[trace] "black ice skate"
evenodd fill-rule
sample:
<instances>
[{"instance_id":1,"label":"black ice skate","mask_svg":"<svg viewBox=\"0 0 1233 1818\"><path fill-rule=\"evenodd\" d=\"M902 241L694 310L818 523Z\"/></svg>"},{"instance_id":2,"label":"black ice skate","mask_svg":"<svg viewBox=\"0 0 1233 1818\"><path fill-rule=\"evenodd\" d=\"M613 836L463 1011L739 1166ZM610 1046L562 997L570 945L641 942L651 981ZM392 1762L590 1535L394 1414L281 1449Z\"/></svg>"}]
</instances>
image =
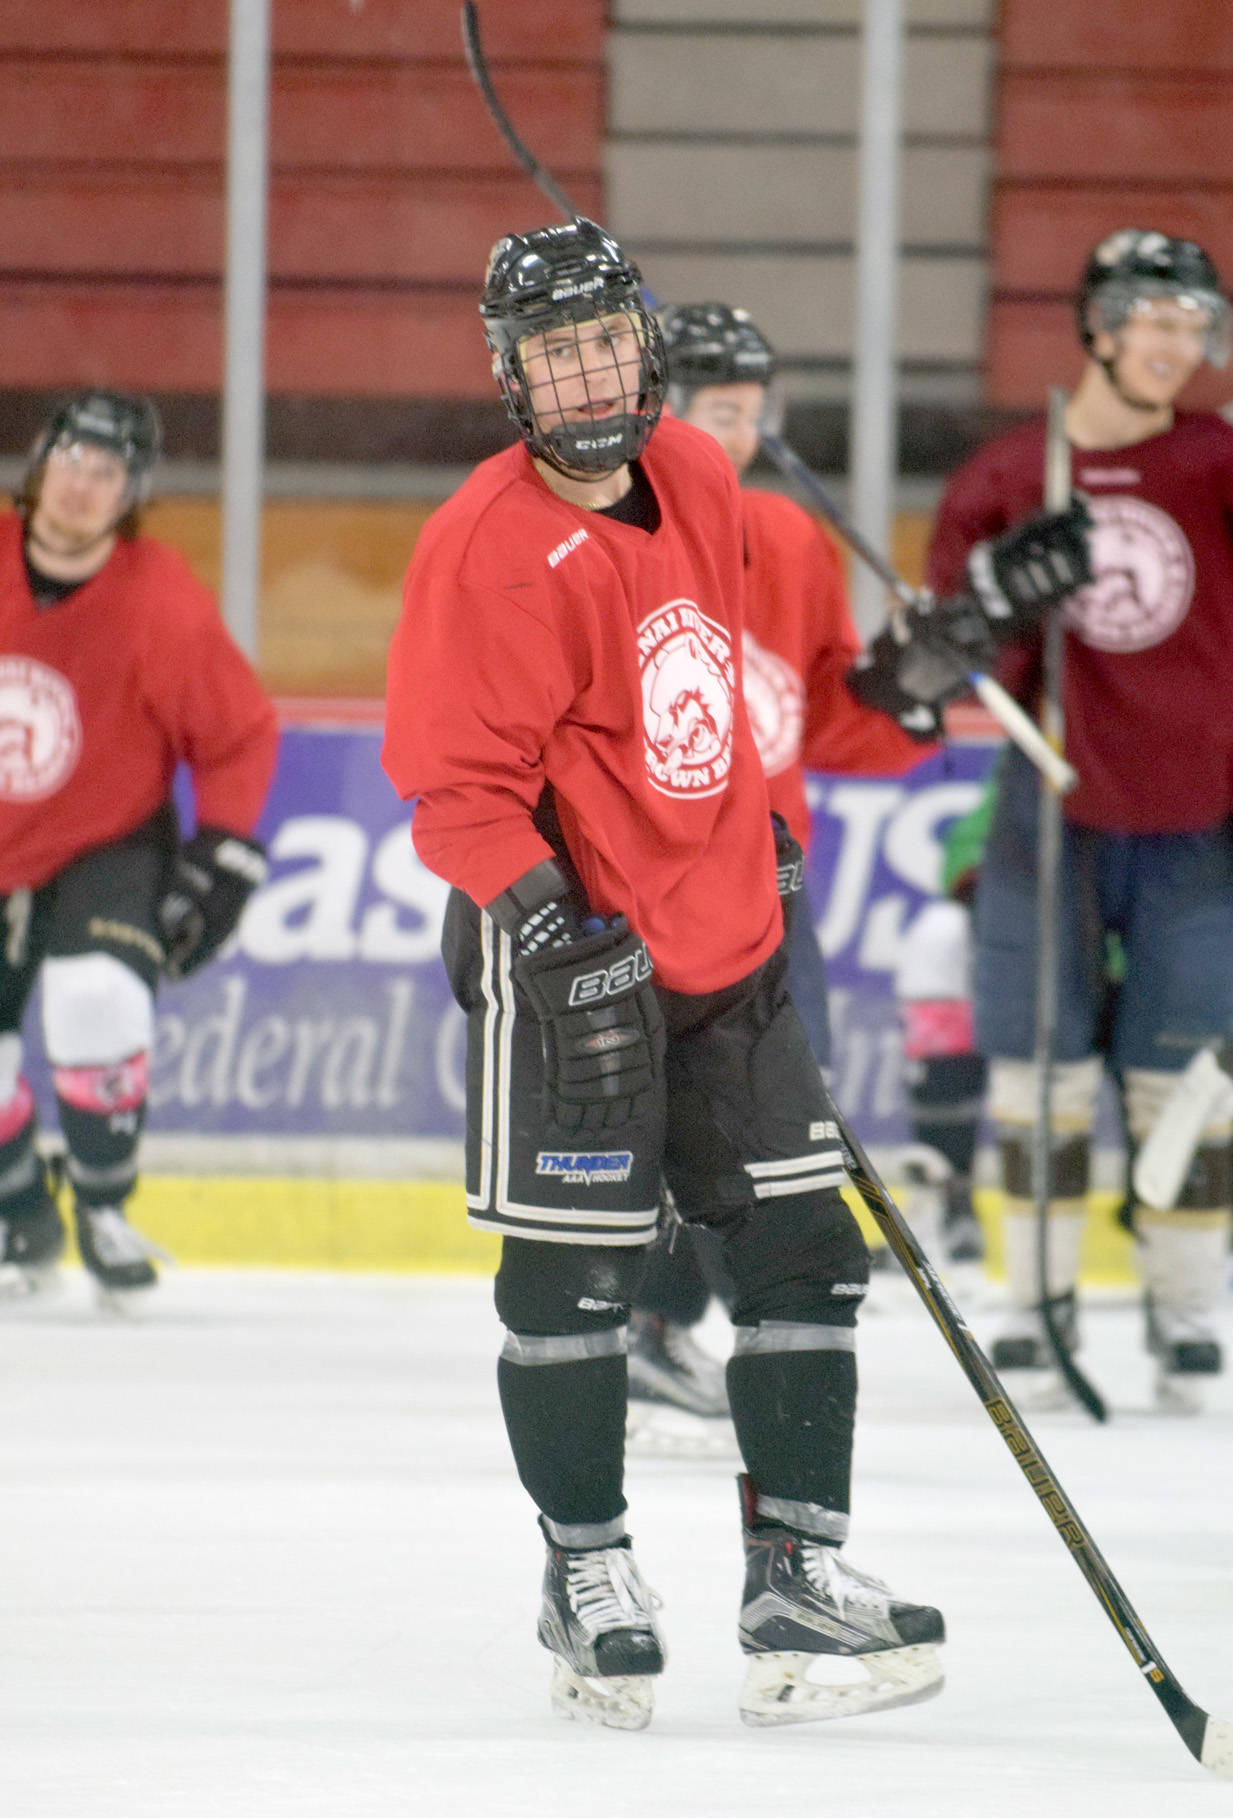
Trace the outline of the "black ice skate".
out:
<instances>
[{"instance_id":1,"label":"black ice skate","mask_svg":"<svg viewBox=\"0 0 1233 1818\"><path fill-rule=\"evenodd\" d=\"M672 1406L707 1419L726 1418L729 1410L723 1366L696 1343L689 1328L652 1313L634 1309L629 1324L628 1377L630 1399Z\"/></svg>"},{"instance_id":2,"label":"black ice skate","mask_svg":"<svg viewBox=\"0 0 1233 1818\"><path fill-rule=\"evenodd\" d=\"M57 1275L56 1267L65 1246L65 1228L56 1204L49 1194L45 1194L32 1206L0 1215L0 1262L15 1288L25 1292L37 1292L50 1285Z\"/></svg>"},{"instance_id":3,"label":"black ice skate","mask_svg":"<svg viewBox=\"0 0 1233 1818\"><path fill-rule=\"evenodd\" d=\"M740 1646L750 1657L739 1704L744 1723L761 1726L844 1717L919 1702L939 1693L944 1680L936 1649L946 1639L943 1618L936 1609L896 1599L885 1584L853 1568L836 1548L753 1517L753 1489L744 1477L740 1480L745 1518L746 1576L739 1631Z\"/></svg>"},{"instance_id":4,"label":"black ice skate","mask_svg":"<svg viewBox=\"0 0 1233 1818\"><path fill-rule=\"evenodd\" d=\"M77 1241L83 1265L97 1283L101 1302L116 1307L126 1307L130 1295L150 1289L157 1284L158 1276L151 1259L168 1260L164 1252L134 1229L118 1207L92 1207L78 1203L75 1209Z\"/></svg>"},{"instance_id":5,"label":"black ice skate","mask_svg":"<svg viewBox=\"0 0 1233 1818\"><path fill-rule=\"evenodd\" d=\"M554 1711L565 1718L632 1730L645 1728L652 1716L654 1676L662 1672L667 1655L652 1612L658 1601L642 1580L627 1539L609 1547L571 1551L549 1541L537 1638L555 1657L551 1698Z\"/></svg>"},{"instance_id":6,"label":"black ice skate","mask_svg":"<svg viewBox=\"0 0 1233 1818\"><path fill-rule=\"evenodd\" d=\"M1189 1413L1202 1411L1203 1379L1223 1373L1223 1355L1220 1343L1210 1325L1196 1311L1166 1306L1150 1293L1145 1296L1146 1334L1147 1350L1157 1361L1156 1396L1162 1410Z\"/></svg>"}]
</instances>

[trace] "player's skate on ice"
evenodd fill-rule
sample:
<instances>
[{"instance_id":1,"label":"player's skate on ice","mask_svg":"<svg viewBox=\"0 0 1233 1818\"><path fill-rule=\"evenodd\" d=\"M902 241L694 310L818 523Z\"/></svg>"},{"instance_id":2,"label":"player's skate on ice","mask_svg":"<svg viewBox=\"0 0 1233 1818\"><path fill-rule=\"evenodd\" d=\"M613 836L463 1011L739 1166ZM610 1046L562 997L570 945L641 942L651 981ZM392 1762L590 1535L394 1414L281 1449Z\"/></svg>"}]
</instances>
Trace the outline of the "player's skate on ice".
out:
<instances>
[{"instance_id":1,"label":"player's skate on ice","mask_svg":"<svg viewBox=\"0 0 1233 1818\"><path fill-rule=\"evenodd\" d=\"M781 1524L773 1499L759 1498L747 1476L740 1480L746 1561L746 1576L739 1631L741 1647L749 1657L740 1708L745 1723L766 1726L854 1715L925 1700L942 1690L943 1672L936 1648L946 1639L941 1612L896 1598L886 1585L852 1567L835 1543Z\"/></svg>"},{"instance_id":2,"label":"player's skate on ice","mask_svg":"<svg viewBox=\"0 0 1233 1818\"><path fill-rule=\"evenodd\" d=\"M542 1520L548 1545L538 1639L555 1656L551 1695L554 1710L563 1717L623 1729L643 1729L651 1721L654 1677L663 1671L666 1654L653 1612L658 1601L641 1578L628 1538L623 1537L611 1545L578 1550L560 1546Z\"/></svg>"}]
</instances>

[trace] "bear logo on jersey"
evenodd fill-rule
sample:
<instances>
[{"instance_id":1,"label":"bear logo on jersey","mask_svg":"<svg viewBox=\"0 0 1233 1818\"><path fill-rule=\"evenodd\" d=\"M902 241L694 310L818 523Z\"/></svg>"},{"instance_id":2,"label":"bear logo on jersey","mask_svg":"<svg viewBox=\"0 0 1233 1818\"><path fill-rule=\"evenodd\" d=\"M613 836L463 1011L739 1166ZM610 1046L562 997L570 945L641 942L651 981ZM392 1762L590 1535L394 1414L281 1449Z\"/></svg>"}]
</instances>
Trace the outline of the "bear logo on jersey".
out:
<instances>
[{"instance_id":1,"label":"bear logo on jersey","mask_svg":"<svg viewBox=\"0 0 1233 1818\"><path fill-rule=\"evenodd\" d=\"M651 784L664 795L708 796L724 789L731 765L735 672L731 643L726 628L707 618L691 600L677 599L651 613L638 628L646 762Z\"/></svg>"},{"instance_id":2,"label":"bear logo on jersey","mask_svg":"<svg viewBox=\"0 0 1233 1818\"><path fill-rule=\"evenodd\" d=\"M1116 494L1088 501L1094 525L1089 534L1094 581L1071 596L1065 606L1065 623L1082 641L1095 648L1116 653L1135 653L1159 644L1175 631L1189 610L1194 588L1194 560L1188 541L1175 521L1164 511L1135 497Z\"/></svg>"},{"instance_id":3,"label":"bear logo on jersey","mask_svg":"<svg viewBox=\"0 0 1233 1818\"><path fill-rule=\"evenodd\" d=\"M46 798L62 786L75 769L81 750L81 727L74 693L67 680L56 671L26 656L0 657L0 800L24 802Z\"/></svg>"},{"instance_id":4,"label":"bear logo on jersey","mask_svg":"<svg viewBox=\"0 0 1233 1818\"><path fill-rule=\"evenodd\" d=\"M805 690L801 677L784 658L760 645L749 631L743 633L743 689L745 705L764 770L767 776L778 775L795 763L800 751L805 719Z\"/></svg>"}]
</instances>

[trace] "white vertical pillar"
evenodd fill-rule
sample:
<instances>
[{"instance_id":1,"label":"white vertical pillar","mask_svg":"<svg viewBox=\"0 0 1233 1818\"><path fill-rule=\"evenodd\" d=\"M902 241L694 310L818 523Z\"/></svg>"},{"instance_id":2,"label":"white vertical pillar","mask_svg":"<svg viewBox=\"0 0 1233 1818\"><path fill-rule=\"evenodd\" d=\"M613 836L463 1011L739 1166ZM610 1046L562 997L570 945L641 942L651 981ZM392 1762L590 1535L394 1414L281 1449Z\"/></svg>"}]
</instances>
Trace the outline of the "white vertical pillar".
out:
<instances>
[{"instance_id":1,"label":"white vertical pillar","mask_svg":"<svg viewBox=\"0 0 1233 1818\"><path fill-rule=\"evenodd\" d=\"M264 371L270 38L270 0L230 0L222 470L222 606L231 633L250 655L256 653L260 566L265 422Z\"/></svg>"},{"instance_id":2,"label":"white vertical pillar","mask_svg":"<svg viewBox=\"0 0 1233 1818\"><path fill-rule=\"evenodd\" d=\"M849 442L850 508L855 524L878 550L889 554L894 507L896 459L896 372L900 133L903 0L864 0L853 382ZM852 569L853 612L859 632L868 640L886 618L886 593L882 584L859 564Z\"/></svg>"}]
</instances>

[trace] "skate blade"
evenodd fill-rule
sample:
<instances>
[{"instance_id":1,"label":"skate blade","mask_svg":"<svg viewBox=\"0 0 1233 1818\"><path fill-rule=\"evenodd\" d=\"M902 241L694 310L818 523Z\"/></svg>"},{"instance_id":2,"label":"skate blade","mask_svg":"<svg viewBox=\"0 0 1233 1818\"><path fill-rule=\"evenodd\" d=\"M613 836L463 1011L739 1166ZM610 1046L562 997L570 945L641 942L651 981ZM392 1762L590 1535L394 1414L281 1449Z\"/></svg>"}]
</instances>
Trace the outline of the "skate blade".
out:
<instances>
[{"instance_id":1,"label":"skate blade","mask_svg":"<svg viewBox=\"0 0 1233 1818\"><path fill-rule=\"evenodd\" d=\"M57 1262L35 1267L12 1264L0 1265L0 1300L28 1300L38 1297L53 1297L62 1292L64 1284L63 1275Z\"/></svg>"},{"instance_id":2,"label":"skate blade","mask_svg":"<svg viewBox=\"0 0 1233 1818\"><path fill-rule=\"evenodd\" d=\"M96 1281L94 1285L94 1297L97 1310L114 1318L131 1321L140 1321L148 1309L150 1295L157 1282L124 1289L109 1286Z\"/></svg>"},{"instance_id":3,"label":"skate blade","mask_svg":"<svg viewBox=\"0 0 1233 1818\"><path fill-rule=\"evenodd\" d=\"M657 1404L631 1401L628 1409L626 1433L627 1451L638 1456L678 1458L718 1458L736 1461L740 1456L731 1419L707 1418Z\"/></svg>"},{"instance_id":4,"label":"skate blade","mask_svg":"<svg viewBox=\"0 0 1233 1818\"><path fill-rule=\"evenodd\" d=\"M1170 1416L1190 1417L1204 1412L1206 1406L1205 1385L1211 1379L1199 1374L1177 1374L1158 1369L1155 1380L1155 1403L1158 1413Z\"/></svg>"},{"instance_id":5,"label":"skate blade","mask_svg":"<svg viewBox=\"0 0 1233 1818\"><path fill-rule=\"evenodd\" d=\"M774 1652L750 1656L740 1699L740 1714L744 1724L759 1727L841 1718L918 1703L939 1694L945 1680L935 1644L919 1644L863 1655L819 1655L803 1652Z\"/></svg>"},{"instance_id":6,"label":"skate blade","mask_svg":"<svg viewBox=\"0 0 1233 1818\"><path fill-rule=\"evenodd\" d=\"M554 1713L567 1720L632 1731L646 1729L653 1715L654 1675L598 1677L581 1676L559 1656L554 1656L551 1702Z\"/></svg>"},{"instance_id":7,"label":"skate blade","mask_svg":"<svg viewBox=\"0 0 1233 1818\"><path fill-rule=\"evenodd\" d=\"M1025 1412L1042 1413L1062 1412L1079 1406L1059 1370L1050 1367L1037 1369L1005 1369L999 1373L1016 1405Z\"/></svg>"}]
</instances>

